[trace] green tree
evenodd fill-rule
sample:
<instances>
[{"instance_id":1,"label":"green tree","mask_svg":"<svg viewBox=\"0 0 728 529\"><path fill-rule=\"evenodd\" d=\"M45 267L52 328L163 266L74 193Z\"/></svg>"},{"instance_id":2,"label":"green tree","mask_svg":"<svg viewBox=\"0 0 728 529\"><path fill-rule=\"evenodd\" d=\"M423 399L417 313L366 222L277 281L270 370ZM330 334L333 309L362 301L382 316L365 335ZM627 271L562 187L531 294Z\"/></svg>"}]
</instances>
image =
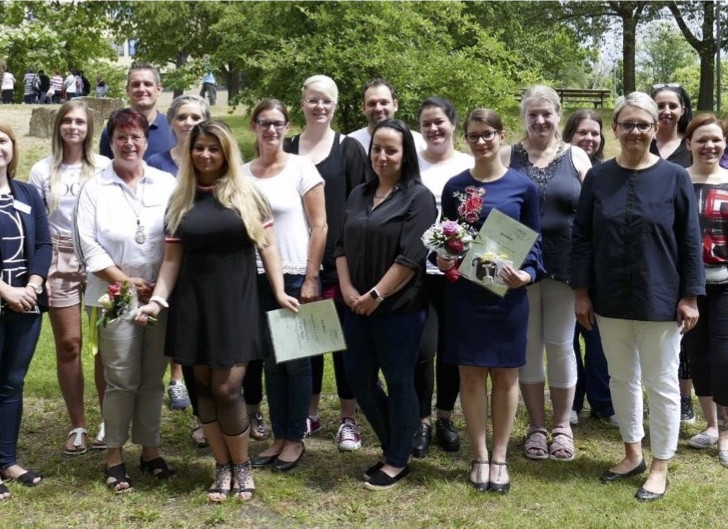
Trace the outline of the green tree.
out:
<instances>
[{"instance_id":1,"label":"green tree","mask_svg":"<svg viewBox=\"0 0 728 529\"><path fill-rule=\"evenodd\" d=\"M668 22L663 21L648 25L643 33L644 37L638 46L638 77L640 87L647 90L650 85L654 83L672 82L677 71L689 67L696 62L697 57L694 51L674 25Z\"/></svg>"}]
</instances>

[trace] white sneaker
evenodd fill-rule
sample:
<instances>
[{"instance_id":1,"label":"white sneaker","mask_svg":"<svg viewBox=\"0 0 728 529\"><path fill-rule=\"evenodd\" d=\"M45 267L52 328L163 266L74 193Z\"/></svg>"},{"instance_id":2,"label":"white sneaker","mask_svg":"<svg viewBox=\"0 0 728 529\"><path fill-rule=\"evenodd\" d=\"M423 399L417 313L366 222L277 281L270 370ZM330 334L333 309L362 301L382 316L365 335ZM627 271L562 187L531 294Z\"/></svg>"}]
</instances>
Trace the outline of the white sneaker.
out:
<instances>
[{"instance_id":1,"label":"white sneaker","mask_svg":"<svg viewBox=\"0 0 728 529\"><path fill-rule=\"evenodd\" d=\"M338 448L341 451L353 451L359 449L361 446L361 436L356 421L351 418L343 418L338 430L336 439Z\"/></svg>"},{"instance_id":2,"label":"white sneaker","mask_svg":"<svg viewBox=\"0 0 728 529\"><path fill-rule=\"evenodd\" d=\"M579 417L578 413L574 410L571 410L570 413L569 422L571 425L575 425L579 424Z\"/></svg>"}]
</instances>

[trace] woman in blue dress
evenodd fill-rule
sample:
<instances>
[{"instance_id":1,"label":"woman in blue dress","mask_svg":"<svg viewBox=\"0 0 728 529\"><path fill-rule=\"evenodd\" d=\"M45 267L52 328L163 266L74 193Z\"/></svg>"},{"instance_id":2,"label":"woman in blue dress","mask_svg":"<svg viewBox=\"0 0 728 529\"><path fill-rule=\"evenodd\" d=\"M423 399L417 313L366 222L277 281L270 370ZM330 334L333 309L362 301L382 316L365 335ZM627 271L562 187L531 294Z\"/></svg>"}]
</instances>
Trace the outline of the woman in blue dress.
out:
<instances>
[{"instance_id":1,"label":"woman in blue dress","mask_svg":"<svg viewBox=\"0 0 728 529\"><path fill-rule=\"evenodd\" d=\"M526 363L526 335L529 307L525 286L539 279L542 271L540 235L519 270L505 264L501 275L509 290L504 299L465 279L445 284L445 312L446 318L445 361L458 364L460 375L460 396L474 454L469 480L477 490L505 493L510 489L510 479L507 468L507 449L518 403L518 368ZM499 150L505 137L501 118L491 110L477 109L472 111L465 122L465 136L475 159L475 166L450 179L444 187L442 194L442 214L446 219L463 221L477 217L476 222L468 222L476 229L480 229L491 210L495 208L540 233L540 214L537 188L527 177L503 165L499 156ZM486 384L489 375L492 382L493 449L490 459L486 445L488 399ZM437 265L444 272L456 263L438 257Z\"/></svg>"}]
</instances>

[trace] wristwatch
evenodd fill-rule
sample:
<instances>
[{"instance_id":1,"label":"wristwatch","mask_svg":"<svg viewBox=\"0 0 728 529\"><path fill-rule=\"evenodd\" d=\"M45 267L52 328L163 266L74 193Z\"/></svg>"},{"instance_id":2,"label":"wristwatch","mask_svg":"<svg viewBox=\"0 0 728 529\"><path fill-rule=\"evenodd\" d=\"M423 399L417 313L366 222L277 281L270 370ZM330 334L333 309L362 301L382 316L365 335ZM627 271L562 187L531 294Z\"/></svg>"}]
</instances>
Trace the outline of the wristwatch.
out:
<instances>
[{"instance_id":1,"label":"wristwatch","mask_svg":"<svg viewBox=\"0 0 728 529\"><path fill-rule=\"evenodd\" d=\"M26 287L30 287L33 288L36 294L39 295L43 293L43 284L39 284L31 283L30 282L26 284Z\"/></svg>"},{"instance_id":2,"label":"wristwatch","mask_svg":"<svg viewBox=\"0 0 728 529\"><path fill-rule=\"evenodd\" d=\"M379 302L383 301L384 298L379 293L376 289L377 288L372 288L369 292L370 296L376 301Z\"/></svg>"}]
</instances>

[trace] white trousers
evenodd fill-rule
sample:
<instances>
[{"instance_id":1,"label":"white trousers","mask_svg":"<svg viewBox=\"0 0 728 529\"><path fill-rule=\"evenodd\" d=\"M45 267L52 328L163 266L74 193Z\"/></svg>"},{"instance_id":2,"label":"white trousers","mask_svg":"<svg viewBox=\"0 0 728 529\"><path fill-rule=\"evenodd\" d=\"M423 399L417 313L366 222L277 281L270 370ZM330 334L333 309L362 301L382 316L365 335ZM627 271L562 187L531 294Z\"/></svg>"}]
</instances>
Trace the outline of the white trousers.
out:
<instances>
[{"instance_id":1,"label":"white trousers","mask_svg":"<svg viewBox=\"0 0 728 529\"><path fill-rule=\"evenodd\" d=\"M573 347L573 342L576 319L575 314L575 300L573 290L565 283L551 279L546 279L527 287L529 306L529 317L527 333L526 363L519 371L519 382L527 384L545 383L547 372L549 386L556 388L570 388L575 386L577 382L576 360ZM544 350L547 358L547 369L544 364Z\"/></svg>"},{"instance_id":2,"label":"white trousers","mask_svg":"<svg viewBox=\"0 0 728 529\"><path fill-rule=\"evenodd\" d=\"M677 448L680 423L680 395L678 379L679 349L680 339L679 328L676 322L653 322L617 319L597 316L604 351L608 364L612 400L622 439L626 443L640 443L644 435L642 382L648 394L651 449L654 457L667 460L673 457Z\"/></svg>"}]
</instances>

